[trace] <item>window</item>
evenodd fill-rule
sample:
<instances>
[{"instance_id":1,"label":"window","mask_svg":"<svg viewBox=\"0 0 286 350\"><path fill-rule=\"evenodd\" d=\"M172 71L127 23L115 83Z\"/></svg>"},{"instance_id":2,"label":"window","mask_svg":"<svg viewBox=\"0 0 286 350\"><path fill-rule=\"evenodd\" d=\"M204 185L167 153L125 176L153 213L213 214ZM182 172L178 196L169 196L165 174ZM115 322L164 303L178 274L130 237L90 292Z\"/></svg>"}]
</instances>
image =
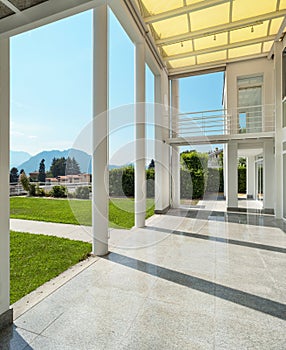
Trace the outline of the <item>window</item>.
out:
<instances>
[{"instance_id":1,"label":"window","mask_svg":"<svg viewBox=\"0 0 286 350\"><path fill-rule=\"evenodd\" d=\"M239 133L253 133L262 131L262 93L263 75L258 75L256 76L252 76L240 77L237 79L238 93L238 127Z\"/></svg>"}]
</instances>

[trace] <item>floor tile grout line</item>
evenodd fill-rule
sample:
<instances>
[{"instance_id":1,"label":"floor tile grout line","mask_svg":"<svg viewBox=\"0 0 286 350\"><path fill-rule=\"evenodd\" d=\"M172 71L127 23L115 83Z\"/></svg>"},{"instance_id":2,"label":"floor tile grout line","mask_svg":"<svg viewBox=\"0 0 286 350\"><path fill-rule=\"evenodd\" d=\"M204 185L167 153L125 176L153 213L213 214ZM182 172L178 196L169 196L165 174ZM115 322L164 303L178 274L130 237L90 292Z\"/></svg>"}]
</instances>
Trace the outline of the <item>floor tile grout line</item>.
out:
<instances>
[{"instance_id":1,"label":"floor tile grout line","mask_svg":"<svg viewBox=\"0 0 286 350\"><path fill-rule=\"evenodd\" d=\"M26 314L27 312L31 310L44 300L71 281L81 273L93 265L97 262L100 261L100 257L95 256L96 259L79 271L74 275L70 278L67 279L61 284L54 289L52 290L46 295L29 308L19 315L12 321L14 322L19 318ZM61 274L57 276L54 278L59 278L61 275ZM40 286L37 288L42 288L43 286L44 285ZM36 292L37 289L33 291L30 293ZM51 281L52 280L45 282L47 283ZM82 263L83 262L79 262L78 264ZM63 272L64 274L67 270ZM13 304L10 306L13 307ZM75 264L73 267L76 266Z\"/></svg>"}]
</instances>

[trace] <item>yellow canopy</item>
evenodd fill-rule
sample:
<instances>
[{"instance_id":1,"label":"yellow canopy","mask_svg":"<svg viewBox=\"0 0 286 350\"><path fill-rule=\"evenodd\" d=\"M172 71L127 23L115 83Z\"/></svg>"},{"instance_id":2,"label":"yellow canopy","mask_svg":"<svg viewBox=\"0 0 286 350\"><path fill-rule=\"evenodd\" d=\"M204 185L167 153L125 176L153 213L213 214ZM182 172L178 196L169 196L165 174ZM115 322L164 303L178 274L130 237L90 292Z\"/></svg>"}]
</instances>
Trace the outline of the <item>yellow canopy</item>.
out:
<instances>
[{"instance_id":1,"label":"yellow canopy","mask_svg":"<svg viewBox=\"0 0 286 350\"><path fill-rule=\"evenodd\" d=\"M166 64L170 71L182 71L187 69L194 70L246 58L267 56L271 50L274 40L279 40L283 34L285 26L286 6L286 0L167 0L138 0L141 13L154 38L156 44Z\"/></svg>"}]
</instances>

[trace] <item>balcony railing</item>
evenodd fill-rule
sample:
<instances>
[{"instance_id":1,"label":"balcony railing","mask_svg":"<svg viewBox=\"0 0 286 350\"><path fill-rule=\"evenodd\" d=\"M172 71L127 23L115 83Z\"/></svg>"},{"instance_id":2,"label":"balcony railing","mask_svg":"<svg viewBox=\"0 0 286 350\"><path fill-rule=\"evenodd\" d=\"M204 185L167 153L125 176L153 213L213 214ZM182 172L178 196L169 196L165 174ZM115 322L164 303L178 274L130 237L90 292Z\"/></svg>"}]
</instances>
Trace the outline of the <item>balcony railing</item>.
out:
<instances>
[{"instance_id":1,"label":"balcony railing","mask_svg":"<svg viewBox=\"0 0 286 350\"><path fill-rule=\"evenodd\" d=\"M274 105L258 105L229 109L213 110L187 113L183 113L172 115L172 138L187 138L204 136L203 137L213 136L245 134L252 134L266 132L273 132L275 129L275 110Z\"/></svg>"}]
</instances>

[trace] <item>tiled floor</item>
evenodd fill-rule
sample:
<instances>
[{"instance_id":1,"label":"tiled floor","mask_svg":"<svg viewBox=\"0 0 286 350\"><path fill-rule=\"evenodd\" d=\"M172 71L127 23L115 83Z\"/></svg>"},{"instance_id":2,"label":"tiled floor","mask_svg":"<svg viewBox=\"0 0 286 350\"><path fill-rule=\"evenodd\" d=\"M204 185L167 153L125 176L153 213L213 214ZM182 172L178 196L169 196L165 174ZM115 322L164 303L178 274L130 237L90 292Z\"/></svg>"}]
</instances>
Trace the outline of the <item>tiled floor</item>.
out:
<instances>
[{"instance_id":1,"label":"tiled floor","mask_svg":"<svg viewBox=\"0 0 286 350\"><path fill-rule=\"evenodd\" d=\"M96 260L80 273L15 320L14 327L0 334L1 343L0 349L37 349L41 350L88 349L227 349L278 349L286 349L286 258L286 236L283 224L272 217L253 214L234 214L180 209L169 211L168 215L151 217L146 228L111 232L111 253L107 257Z\"/></svg>"}]
</instances>

